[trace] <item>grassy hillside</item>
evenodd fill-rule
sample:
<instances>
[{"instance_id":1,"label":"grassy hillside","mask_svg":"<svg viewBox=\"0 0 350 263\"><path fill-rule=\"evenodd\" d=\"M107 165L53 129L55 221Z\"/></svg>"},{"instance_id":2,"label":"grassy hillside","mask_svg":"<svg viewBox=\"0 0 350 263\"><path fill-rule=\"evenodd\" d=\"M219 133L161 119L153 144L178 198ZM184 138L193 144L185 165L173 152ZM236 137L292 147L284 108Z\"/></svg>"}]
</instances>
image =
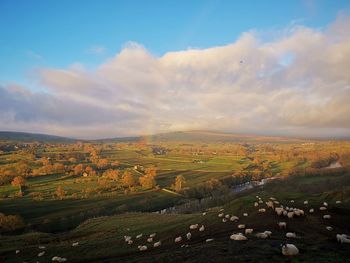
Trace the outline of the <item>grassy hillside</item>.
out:
<instances>
[{"instance_id":1,"label":"grassy hillside","mask_svg":"<svg viewBox=\"0 0 350 263\"><path fill-rule=\"evenodd\" d=\"M236 215L240 217L239 223L230 222L223 223L218 217L219 207L211 208L205 216L201 214L169 214L163 215L151 213L129 213L121 215L91 219L85 222L70 232L57 234L29 233L17 236L1 236L0 259L6 262L33 261L38 259L39 245L46 245L46 254L39 260L47 262L55 255L66 257L69 262L150 262L150 259L159 262L230 262L234 261L243 262L346 262L350 256L349 244L337 244L335 237L336 233L350 233L350 172L336 174L292 177L282 180L276 180L261 188L251 190L237 195L235 199L223 206L225 214ZM257 209L267 205L262 204L257 208L252 205L256 200L256 194L266 201L272 196L278 199L281 204L301 208L307 211L312 207L316 210L313 215L306 212L306 216L292 219L280 218L270 209L265 213L258 213ZM228 238L234 232L239 232L237 224L245 224L256 232L268 230L273 231L270 239L259 239L248 235L248 241L233 241ZM144 252L139 252L136 245L147 244L145 236L139 240L134 239L135 243L128 246L123 239L124 235L134 236L142 232L146 236L154 232L158 233L154 241L161 240L163 244L160 248L152 248ZM300 255L289 260L282 256L280 250L280 245L284 240L293 243L300 249ZM192 230L192 239L178 244L174 244L174 238L180 235L184 236L189 230L188 226L194 223L205 224L205 231L201 232ZM293 239L288 239L284 237L287 231L295 232L299 238ZM322 212L318 210L324 201L330 203L327 212ZM278 229L277 221L287 221L287 230ZM328 221L322 218L322 214L329 214L333 217ZM71 247L71 243L79 241L79 246ZM325 226L332 226L334 231L325 230ZM213 242L205 243L206 238L214 238ZM308 206L303 204L303 200L309 200ZM335 200L341 200L343 204L335 204ZM22 250L18 255L14 254L16 249ZM243 213L249 213L248 217L242 217ZM182 243L189 247L181 247Z\"/></svg>"},{"instance_id":2,"label":"grassy hillside","mask_svg":"<svg viewBox=\"0 0 350 263\"><path fill-rule=\"evenodd\" d=\"M0 141L8 141L6 140L13 141L30 142L34 141L47 142L66 142L64 143L71 142L75 142L76 140L74 139L63 137L51 135L21 132L1 131L0 132Z\"/></svg>"}]
</instances>

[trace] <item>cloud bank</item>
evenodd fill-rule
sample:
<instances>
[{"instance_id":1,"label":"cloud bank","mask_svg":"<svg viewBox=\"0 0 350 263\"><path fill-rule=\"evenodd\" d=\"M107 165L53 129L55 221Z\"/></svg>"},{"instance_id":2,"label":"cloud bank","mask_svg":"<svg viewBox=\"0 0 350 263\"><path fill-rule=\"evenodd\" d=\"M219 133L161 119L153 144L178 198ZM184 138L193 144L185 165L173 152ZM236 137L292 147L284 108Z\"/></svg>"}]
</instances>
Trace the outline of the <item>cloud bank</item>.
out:
<instances>
[{"instance_id":1,"label":"cloud bank","mask_svg":"<svg viewBox=\"0 0 350 263\"><path fill-rule=\"evenodd\" d=\"M169 52L160 57L154 56L140 44L128 43L116 56L101 64L93 71L86 70L82 67L72 67L63 69L43 68L38 71L39 84L45 89L41 92L32 92L28 88L14 84L0 87L0 130L16 130L47 133L82 138L93 138L136 135L168 131L202 129L271 134L281 134L301 136L335 136L350 135L350 17L340 14L337 19L325 29L318 30L298 25L294 25L274 33L272 39L266 40L263 32L244 32L236 42L223 46L204 49L192 49L175 52Z\"/></svg>"}]
</instances>

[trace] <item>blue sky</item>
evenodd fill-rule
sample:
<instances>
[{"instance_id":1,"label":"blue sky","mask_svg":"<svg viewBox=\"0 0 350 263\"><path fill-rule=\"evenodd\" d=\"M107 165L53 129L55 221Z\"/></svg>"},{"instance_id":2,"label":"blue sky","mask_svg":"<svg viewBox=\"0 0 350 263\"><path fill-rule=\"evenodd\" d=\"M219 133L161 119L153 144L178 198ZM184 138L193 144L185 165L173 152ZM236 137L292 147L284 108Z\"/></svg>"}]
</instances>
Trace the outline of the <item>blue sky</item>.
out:
<instances>
[{"instance_id":1,"label":"blue sky","mask_svg":"<svg viewBox=\"0 0 350 263\"><path fill-rule=\"evenodd\" d=\"M340 0L335 1L297 0L292 1L270 0L253 1L195 0L132 1L102 0L0 0L0 130L8 130L46 133L79 138L94 138L128 136L180 130L217 130L240 133L304 136L348 136L350 132L350 80L349 76L350 60L350 1Z\"/></svg>"},{"instance_id":2,"label":"blue sky","mask_svg":"<svg viewBox=\"0 0 350 263\"><path fill-rule=\"evenodd\" d=\"M159 56L169 51L182 50L192 47L199 48L204 48L232 43L239 37L241 33L250 30L267 30L285 27L294 21L313 28L321 28L334 20L338 12L349 8L350 2L341 0L333 1L318 1L314 0L300 1L222 1L218 0L210 1L181 0L177 1L122 1L62 0L58 1L20 0L0 0L0 84L6 84L15 82L24 84L35 89L35 78L32 70L42 67L51 67L62 68L75 63L82 63L88 68L92 68L118 52L129 41L134 41L142 44L152 53Z\"/></svg>"}]
</instances>

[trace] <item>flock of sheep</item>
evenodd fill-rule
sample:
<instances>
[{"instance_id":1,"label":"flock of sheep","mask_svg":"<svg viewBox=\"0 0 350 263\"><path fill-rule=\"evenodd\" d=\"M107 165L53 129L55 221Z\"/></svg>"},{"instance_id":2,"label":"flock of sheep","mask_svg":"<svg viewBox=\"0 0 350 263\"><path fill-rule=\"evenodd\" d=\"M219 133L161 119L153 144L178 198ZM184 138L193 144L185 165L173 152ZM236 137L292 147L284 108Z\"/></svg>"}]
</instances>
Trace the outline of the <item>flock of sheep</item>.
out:
<instances>
[{"instance_id":1,"label":"flock of sheep","mask_svg":"<svg viewBox=\"0 0 350 263\"><path fill-rule=\"evenodd\" d=\"M304 209L293 207L294 200L290 200L290 205L288 206L282 205L275 197L270 197L267 201L263 201L261 197L257 196L253 206L258 209L258 213L266 213L267 209L272 209L279 218L284 218L291 220L295 217L303 217L306 213ZM255 236L256 238L265 239L271 237L272 232L268 230L261 232L254 233L254 228L247 228L245 224L237 224L237 229L241 231L232 234L229 238L235 241L243 241L248 240L248 236ZM202 232L206 229L204 225L197 224L193 224L188 227L190 231L185 234L175 237L174 243L182 244L182 248L188 246L184 241L191 239L193 231L198 231ZM156 248L162 246L161 240L155 241L156 233L151 233L146 239L147 243L138 246L139 251L145 251L151 247ZM294 256L299 254L299 250L295 244L287 243L283 243L281 246L281 253L286 256ZM223 223L230 221L235 222L239 222L240 218L235 215L225 214L222 208L217 215ZM337 234L336 237L339 243L350 243L350 236L343 234ZM293 232L286 232L285 237L289 239L298 238L297 234ZM280 229L287 229L287 222L278 220L277 224ZM131 236L124 236L124 241L131 246L134 242ZM322 212L326 212L328 208L328 203L324 202L318 209ZM331 214L324 214L322 219L327 220L331 218ZM315 212L315 208L308 208L307 213L312 214ZM134 238L140 240L143 236L142 232ZM327 231L333 231L333 226L326 226ZM214 240L213 237L205 240L206 242L210 242ZM309 206L306 199L304 202L305 207ZM243 213L243 217L248 217L248 213ZM340 204L342 201L336 201L335 204ZM204 217L207 213L205 211L203 215ZM266 207L264 206L265 202Z\"/></svg>"}]
</instances>

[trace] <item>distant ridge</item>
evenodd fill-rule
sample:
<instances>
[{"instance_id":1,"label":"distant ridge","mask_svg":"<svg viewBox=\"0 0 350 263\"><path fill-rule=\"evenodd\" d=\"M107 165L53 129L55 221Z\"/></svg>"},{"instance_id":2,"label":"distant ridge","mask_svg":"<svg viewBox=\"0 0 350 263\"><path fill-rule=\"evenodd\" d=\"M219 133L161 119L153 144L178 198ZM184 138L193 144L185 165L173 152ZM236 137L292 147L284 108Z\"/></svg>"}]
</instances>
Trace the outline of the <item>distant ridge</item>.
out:
<instances>
[{"instance_id":1,"label":"distant ridge","mask_svg":"<svg viewBox=\"0 0 350 263\"><path fill-rule=\"evenodd\" d=\"M29 133L25 132L2 131L0 131L0 141L3 140L17 141L26 142L40 141L41 142L65 142L65 143L69 142L73 142L78 141L75 139L58 136L45 134Z\"/></svg>"}]
</instances>

